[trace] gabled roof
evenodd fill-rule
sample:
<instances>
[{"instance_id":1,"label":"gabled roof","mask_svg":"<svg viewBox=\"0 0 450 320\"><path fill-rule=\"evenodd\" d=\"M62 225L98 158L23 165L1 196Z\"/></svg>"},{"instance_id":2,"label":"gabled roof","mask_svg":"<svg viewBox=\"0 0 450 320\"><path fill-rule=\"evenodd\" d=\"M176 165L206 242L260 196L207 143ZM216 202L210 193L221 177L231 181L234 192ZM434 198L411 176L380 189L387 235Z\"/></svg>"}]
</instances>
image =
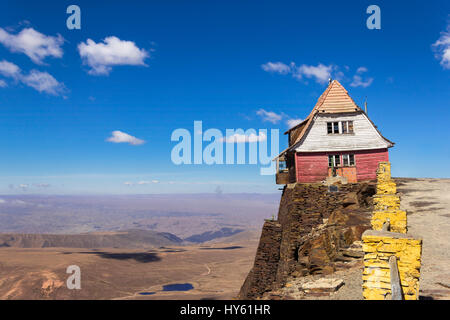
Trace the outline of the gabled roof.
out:
<instances>
[{"instance_id":1,"label":"gabled roof","mask_svg":"<svg viewBox=\"0 0 450 320\"><path fill-rule=\"evenodd\" d=\"M346 89L336 80L332 80L326 89L318 99L316 104L313 109L309 115L305 120L293 127L286 131L285 134L297 128L302 125L313 117L316 113L320 112L327 113L341 113L348 112L363 111L356 104L353 100L349 95Z\"/></svg>"},{"instance_id":2,"label":"gabled roof","mask_svg":"<svg viewBox=\"0 0 450 320\"><path fill-rule=\"evenodd\" d=\"M281 155L292 148L299 143L311 126L311 125L316 114L323 113L337 113L364 112L354 101L349 95L346 89L340 84L338 80L331 80L326 89L318 99L313 109L307 118L300 123L286 131L285 134L286 134L295 129L301 130L293 143L279 155ZM387 139L383 137L374 124L374 127L383 139L384 139L393 145L393 143ZM372 124L373 125L372 121L367 117Z\"/></svg>"}]
</instances>

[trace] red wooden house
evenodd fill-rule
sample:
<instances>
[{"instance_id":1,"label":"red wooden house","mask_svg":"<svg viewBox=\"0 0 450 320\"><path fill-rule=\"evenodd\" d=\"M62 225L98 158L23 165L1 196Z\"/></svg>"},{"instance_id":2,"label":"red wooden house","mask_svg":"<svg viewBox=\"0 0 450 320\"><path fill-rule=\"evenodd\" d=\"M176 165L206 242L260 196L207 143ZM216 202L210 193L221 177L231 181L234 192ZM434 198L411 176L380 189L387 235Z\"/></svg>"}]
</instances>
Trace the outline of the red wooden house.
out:
<instances>
[{"instance_id":1,"label":"red wooden house","mask_svg":"<svg viewBox=\"0 0 450 320\"><path fill-rule=\"evenodd\" d=\"M298 182L303 183L310 183L323 181L330 176L341 176L351 183L360 181L376 179L377 166L380 161L388 161L388 149L395 144L384 137L362 109L357 106L346 90L336 79L329 83L327 88L319 98L314 108L306 119L286 132L289 136L289 147L277 157L277 184L282 184Z\"/></svg>"}]
</instances>

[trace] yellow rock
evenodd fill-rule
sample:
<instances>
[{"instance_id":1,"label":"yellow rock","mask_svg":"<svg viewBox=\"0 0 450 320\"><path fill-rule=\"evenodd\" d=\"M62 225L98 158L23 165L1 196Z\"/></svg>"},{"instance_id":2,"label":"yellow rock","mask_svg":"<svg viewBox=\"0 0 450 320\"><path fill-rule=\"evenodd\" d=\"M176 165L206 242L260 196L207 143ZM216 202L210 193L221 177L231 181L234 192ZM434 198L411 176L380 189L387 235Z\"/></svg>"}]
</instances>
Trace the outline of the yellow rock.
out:
<instances>
[{"instance_id":1,"label":"yellow rock","mask_svg":"<svg viewBox=\"0 0 450 320\"><path fill-rule=\"evenodd\" d=\"M362 278L363 282L363 295L365 299L384 299L390 292L390 266L388 262L389 257L396 256L400 281L405 299L418 299L420 271L420 267L422 244L422 240L413 238L403 233L387 232L382 231L368 230L362 236L364 254L364 269Z\"/></svg>"},{"instance_id":2,"label":"yellow rock","mask_svg":"<svg viewBox=\"0 0 450 320\"><path fill-rule=\"evenodd\" d=\"M374 208L375 211L400 210L400 197L396 194L378 194L373 196L373 200Z\"/></svg>"}]
</instances>

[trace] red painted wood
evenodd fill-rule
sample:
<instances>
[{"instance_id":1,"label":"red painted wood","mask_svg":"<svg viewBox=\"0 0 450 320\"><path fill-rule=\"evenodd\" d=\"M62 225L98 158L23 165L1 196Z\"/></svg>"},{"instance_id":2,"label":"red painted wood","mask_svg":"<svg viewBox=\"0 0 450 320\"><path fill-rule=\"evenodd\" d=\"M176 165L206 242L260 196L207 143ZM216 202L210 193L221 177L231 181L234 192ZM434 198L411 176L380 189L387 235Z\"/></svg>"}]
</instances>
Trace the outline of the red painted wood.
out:
<instances>
[{"instance_id":1,"label":"red painted wood","mask_svg":"<svg viewBox=\"0 0 450 320\"><path fill-rule=\"evenodd\" d=\"M328 155L333 154L337 154L341 155L350 153L355 154L356 176L357 181L372 180L376 179L376 172L379 162L384 161L389 161L388 149L379 149L375 150L354 151L336 152L328 152L306 153L296 153L296 171L297 182L304 183L320 182L328 177Z\"/></svg>"}]
</instances>

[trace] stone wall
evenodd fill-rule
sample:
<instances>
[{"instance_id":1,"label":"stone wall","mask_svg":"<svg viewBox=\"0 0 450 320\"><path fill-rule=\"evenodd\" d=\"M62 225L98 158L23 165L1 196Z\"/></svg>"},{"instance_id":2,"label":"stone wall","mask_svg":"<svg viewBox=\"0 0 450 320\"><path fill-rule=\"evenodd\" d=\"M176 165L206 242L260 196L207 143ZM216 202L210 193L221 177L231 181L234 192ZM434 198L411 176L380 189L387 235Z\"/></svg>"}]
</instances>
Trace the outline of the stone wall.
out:
<instances>
[{"instance_id":1,"label":"stone wall","mask_svg":"<svg viewBox=\"0 0 450 320\"><path fill-rule=\"evenodd\" d=\"M419 296L419 286L421 259L422 239L406 235L407 229L407 219L405 211L400 210L400 198L396 192L396 184L391 178L390 162L381 162L377 171L377 193L374 197L374 210L371 221L373 229L365 231L362 237L363 242L364 260L363 283L363 298L369 300L388 300L392 298L392 285L396 283L391 283L391 267L396 277L395 264L390 266L389 259L394 256L398 270L398 276L400 283L400 298L407 300L416 300Z\"/></svg>"},{"instance_id":2,"label":"stone wall","mask_svg":"<svg viewBox=\"0 0 450 320\"><path fill-rule=\"evenodd\" d=\"M400 209L400 198L396 190L396 184L391 178L391 168L389 162L380 162L377 172L377 194L373 197L374 205L374 210L371 221L372 227L375 230L382 230L383 224L389 220L390 224L390 231L394 232L405 233L407 232L407 217L406 212Z\"/></svg>"},{"instance_id":3,"label":"stone wall","mask_svg":"<svg viewBox=\"0 0 450 320\"><path fill-rule=\"evenodd\" d=\"M271 289L276 277L277 268L280 257L281 225L275 221L266 221L263 226L259 244L255 258L254 266L248 275L240 291L239 296L243 299L254 299Z\"/></svg>"},{"instance_id":4,"label":"stone wall","mask_svg":"<svg viewBox=\"0 0 450 320\"><path fill-rule=\"evenodd\" d=\"M390 267L388 261L391 256L395 256L397 260L398 269L404 300L414 300L418 299L419 293L419 285L421 258L422 239L412 237L402 233L397 233L371 230L367 230L363 235L364 264L363 279L363 295L364 299L373 300L382 300L389 299L391 294Z\"/></svg>"},{"instance_id":5,"label":"stone wall","mask_svg":"<svg viewBox=\"0 0 450 320\"><path fill-rule=\"evenodd\" d=\"M263 228L254 266L241 289L239 297L243 299L253 299L259 297L266 291L281 287L290 275L324 274L334 272L336 261L343 261L342 250L349 247L355 240L361 240L361 235L365 230L370 228L370 213L372 206L372 196L375 192L375 184L356 184L338 185L338 192L329 192L328 187L321 184L295 184L286 186L281 198L277 221L271 222L266 222Z\"/></svg>"}]
</instances>

